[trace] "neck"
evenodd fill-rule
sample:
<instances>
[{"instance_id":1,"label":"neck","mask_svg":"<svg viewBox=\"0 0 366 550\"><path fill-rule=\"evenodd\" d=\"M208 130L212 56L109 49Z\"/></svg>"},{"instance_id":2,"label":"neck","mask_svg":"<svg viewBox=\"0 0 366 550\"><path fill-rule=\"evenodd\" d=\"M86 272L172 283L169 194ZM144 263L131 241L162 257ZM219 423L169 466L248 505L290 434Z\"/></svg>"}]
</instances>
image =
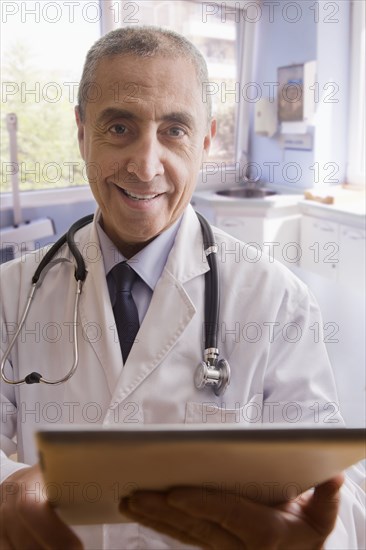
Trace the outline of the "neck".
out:
<instances>
[{"instance_id":1,"label":"neck","mask_svg":"<svg viewBox=\"0 0 366 550\"><path fill-rule=\"evenodd\" d=\"M151 240L146 242L140 243L130 243L122 242L119 240L114 239L110 237L112 241L114 244L123 255L126 259L130 259L146 246L151 242Z\"/></svg>"},{"instance_id":2,"label":"neck","mask_svg":"<svg viewBox=\"0 0 366 550\"><path fill-rule=\"evenodd\" d=\"M124 241L119 238L115 233L111 231L106 227L101 216L100 224L104 231L108 236L116 247L123 255L126 259L130 259L151 242L155 237L152 238L146 241L133 243Z\"/></svg>"}]
</instances>

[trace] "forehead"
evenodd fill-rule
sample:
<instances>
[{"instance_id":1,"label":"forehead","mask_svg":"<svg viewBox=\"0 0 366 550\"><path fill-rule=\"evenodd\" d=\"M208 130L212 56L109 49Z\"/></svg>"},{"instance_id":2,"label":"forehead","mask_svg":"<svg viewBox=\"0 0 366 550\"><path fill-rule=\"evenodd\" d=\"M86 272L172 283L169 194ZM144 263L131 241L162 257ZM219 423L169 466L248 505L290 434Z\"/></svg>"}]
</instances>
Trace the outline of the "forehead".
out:
<instances>
[{"instance_id":1,"label":"forehead","mask_svg":"<svg viewBox=\"0 0 366 550\"><path fill-rule=\"evenodd\" d=\"M143 57L127 55L118 55L110 57L102 58L98 63L91 86L89 96L95 95L95 99L86 97L87 109L99 110L111 107L121 107L134 111L140 111L147 114L164 114L165 110L187 109L194 114L205 111L206 106L203 102L201 89L193 63L189 60L182 57L173 58L157 57Z\"/></svg>"}]
</instances>

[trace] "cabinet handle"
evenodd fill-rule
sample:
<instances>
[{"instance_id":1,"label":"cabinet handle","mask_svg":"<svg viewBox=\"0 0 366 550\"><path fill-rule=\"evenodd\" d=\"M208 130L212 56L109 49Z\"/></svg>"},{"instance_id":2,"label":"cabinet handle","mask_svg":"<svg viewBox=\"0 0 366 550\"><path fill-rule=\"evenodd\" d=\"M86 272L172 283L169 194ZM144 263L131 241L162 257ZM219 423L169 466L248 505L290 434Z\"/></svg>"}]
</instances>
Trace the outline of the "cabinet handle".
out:
<instances>
[{"instance_id":1,"label":"cabinet handle","mask_svg":"<svg viewBox=\"0 0 366 550\"><path fill-rule=\"evenodd\" d=\"M321 230L321 231L328 232L334 232L334 229L332 227L326 226L322 226L316 223L314 223L313 226L315 228L317 228Z\"/></svg>"},{"instance_id":2,"label":"cabinet handle","mask_svg":"<svg viewBox=\"0 0 366 550\"><path fill-rule=\"evenodd\" d=\"M237 223L230 221L223 221L222 224L223 225L226 227L235 227L244 226L244 223L240 222L235 222Z\"/></svg>"},{"instance_id":3,"label":"cabinet handle","mask_svg":"<svg viewBox=\"0 0 366 550\"><path fill-rule=\"evenodd\" d=\"M343 236L345 236L352 240L365 240L365 236L361 234L353 233L351 233L346 230L343 231Z\"/></svg>"},{"instance_id":4,"label":"cabinet handle","mask_svg":"<svg viewBox=\"0 0 366 550\"><path fill-rule=\"evenodd\" d=\"M326 233L334 233L334 231L333 227L328 227L330 226L323 225L323 227L320 225L316 226L321 230L319 231L324 231Z\"/></svg>"}]
</instances>

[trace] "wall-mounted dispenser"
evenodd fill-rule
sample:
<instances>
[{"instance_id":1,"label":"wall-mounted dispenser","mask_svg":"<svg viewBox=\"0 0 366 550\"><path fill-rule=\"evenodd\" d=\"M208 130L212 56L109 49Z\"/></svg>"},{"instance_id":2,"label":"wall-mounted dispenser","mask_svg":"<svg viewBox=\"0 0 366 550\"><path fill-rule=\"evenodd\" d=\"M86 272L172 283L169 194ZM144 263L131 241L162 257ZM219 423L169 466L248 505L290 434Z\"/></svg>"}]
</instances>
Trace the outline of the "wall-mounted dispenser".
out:
<instances>
[{"instance_id":1,"label":"wall-mounted dispenser","mask_svg":"<svg viewBox=\"0 0 366 550\"><path fill-rule=\"evenodd\" d=\"M254 126L254 132L258 135L268 137L272 137L276 134L277 130L278 123L277 118L277 107L274 101L267 98L261 98L255 103Z\"/></svg>"},{"instance_id":2,"label":"wall-mounted dispenser","mask_svg":"<svg viewBox=\"0 0 366 550\"><path fill-rule=\"evenodd\" d=\"M312 129L310 127L313 123L315 113L316 81L316 61L310 61L303 64L297 64L278 68L278 116L278 120L281 126L281 146L286 149L294 149L311 150L313 145Z\"/></svg>"},{"instance_id":3,"label":"wall-mounted dispenser","mask_svg":"<svg viewBox=\"0 0 366 550\"><path fill-rule=\"evenodd\" d=\"M315 113L315 93L316 71L316 61L312 61L300 64L278 68L278 118L279 122L298 122L302 121L310 123Z\"/></svg>"}]
</instances>

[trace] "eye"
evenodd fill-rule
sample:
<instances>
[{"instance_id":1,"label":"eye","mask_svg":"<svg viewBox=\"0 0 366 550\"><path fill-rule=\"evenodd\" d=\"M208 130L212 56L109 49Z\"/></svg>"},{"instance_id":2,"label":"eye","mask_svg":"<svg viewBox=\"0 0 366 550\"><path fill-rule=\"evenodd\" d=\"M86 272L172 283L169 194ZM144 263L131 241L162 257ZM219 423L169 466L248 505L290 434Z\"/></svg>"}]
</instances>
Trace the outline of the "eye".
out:
<instances>
[{"instance_id":1,"label":"eye","mask_svg":"<svg viewBox=\"0 0 366 550\"><path fill-rule=\"evenodd\" d=\"M182 137L187 134L186 133L186 132L183 128L179 127L173 127L168 130L169 135L170 135L173 137Z\"/></svg>"},{"instance_id":2,"label":"eye","mask_svg":"<svg viewBox=\"0 0 366 550\"><path fill-rule=\"evenodd\" d=\"M118 135L124 135L127 131L127 127L122 124L116 124L111 127L110 128L111 133Z\"/></svg>"}]
</instances>

